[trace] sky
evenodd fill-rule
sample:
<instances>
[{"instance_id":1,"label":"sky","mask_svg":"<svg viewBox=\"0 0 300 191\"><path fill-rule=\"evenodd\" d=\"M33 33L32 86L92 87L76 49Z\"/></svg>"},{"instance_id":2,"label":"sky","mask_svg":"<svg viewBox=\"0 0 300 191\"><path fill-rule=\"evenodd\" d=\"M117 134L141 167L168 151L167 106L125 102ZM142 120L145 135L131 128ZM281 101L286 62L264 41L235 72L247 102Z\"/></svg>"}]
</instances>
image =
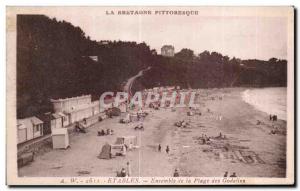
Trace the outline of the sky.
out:
<instances>
[{"instance_id":1,"label":"sky","mask_svg":"<svg viewBox=\"0 0 300 191\"><path fill-rule=\"evenodd\" d=\"M209 9L192 9L198 11L198 15L187 16L169 15L155 15L154 12L157 8L154 7L146 9L152 11L152 15L117 15L117 11L126 9L133 10L137 8L111 7L94 9L86 9L82 11L77 8L52 11L47 10L45 14L51 18L55 18L59 20L64 20L71 23L75 26L79 26L92 40L115 40L144 42L148 44L151 49L156 49L160 54L160 48L164 45L173 45L176 53L183 48L188 48L193 50L195 54L199 54L205 50L218 52L222 54L243 59L258 59L267 60L273 57L286 60L287 56L288 33L287 18L279 14L263 16L263 11L260 11L258 15L256 9L235 11L233 15L231 10ZM115 15L105 13L114 11ZM176 7L170 10L177 10L180 8ZM171 8L162 8L169 10ZM190 9L181 9L185 11ZM267 11L272 12L272 10Z\"/></svg>"}]
</instances>

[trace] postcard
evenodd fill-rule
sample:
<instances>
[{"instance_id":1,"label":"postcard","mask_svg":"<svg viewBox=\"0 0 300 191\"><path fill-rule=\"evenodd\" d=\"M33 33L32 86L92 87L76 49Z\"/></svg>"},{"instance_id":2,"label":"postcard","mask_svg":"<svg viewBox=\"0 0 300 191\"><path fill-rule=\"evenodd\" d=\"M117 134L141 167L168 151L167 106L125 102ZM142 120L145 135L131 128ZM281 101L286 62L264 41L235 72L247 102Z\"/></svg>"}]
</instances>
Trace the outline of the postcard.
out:
<instances>
[{"instance_id":1,"label":"postcard","mask_svg":"<svg viewBox=\"0 0 300 191\"><path fill-rule=\"evenodd\" d=\"M38 7L8 6L6 14L7 32L7 123L6 172L8 185L185 185L293 185L295 174L294 131L294 6L241 7L157 6L142 7L138 6Z\"/></svg>"}]
</instances>

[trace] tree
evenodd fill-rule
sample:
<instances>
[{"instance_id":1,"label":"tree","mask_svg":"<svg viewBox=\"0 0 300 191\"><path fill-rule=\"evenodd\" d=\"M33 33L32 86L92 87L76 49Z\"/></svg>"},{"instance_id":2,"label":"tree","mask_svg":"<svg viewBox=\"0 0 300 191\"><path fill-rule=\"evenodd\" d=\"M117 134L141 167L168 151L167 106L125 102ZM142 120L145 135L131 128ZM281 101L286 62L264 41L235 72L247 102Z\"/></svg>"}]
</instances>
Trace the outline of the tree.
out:
<instances>
[{"instance_id":1,"label":"tree","mask_svg":"<svg viewBox=\"0 0 300 191\"><path fill-rule=\"evenodd\" d=\"M185 48L183 49L179 52L175 54L175 58L187 61L189 61L193 60L194 54L194 52L192 50Z\"/></svg>"}]
</instances>

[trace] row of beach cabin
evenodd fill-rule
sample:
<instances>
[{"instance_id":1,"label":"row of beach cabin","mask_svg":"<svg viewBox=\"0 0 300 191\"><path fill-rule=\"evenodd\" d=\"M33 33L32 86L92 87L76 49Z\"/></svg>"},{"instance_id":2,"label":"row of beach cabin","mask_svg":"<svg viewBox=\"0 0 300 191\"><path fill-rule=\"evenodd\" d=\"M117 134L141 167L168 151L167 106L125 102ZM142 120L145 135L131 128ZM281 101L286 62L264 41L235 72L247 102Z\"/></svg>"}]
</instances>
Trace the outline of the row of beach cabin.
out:
<instances>
[{"instance_id":1,"label":"row of beach cabin","mask_svg":"<svg viewBox=\"0 0 300 191\"><path fill-rule=\"evenodd\" d=\"M55 129L63 128L75 123L91 117L100 113L100 108L99 101L91 101L91 95L83 95L83 96L61 99L52 99L50 100L52 104L54 113L49 112L44 114L37 117L35 116L17 120L17 136L18 144L23 143L28 141L51 133Z\"/></svg>"}]
</instances>

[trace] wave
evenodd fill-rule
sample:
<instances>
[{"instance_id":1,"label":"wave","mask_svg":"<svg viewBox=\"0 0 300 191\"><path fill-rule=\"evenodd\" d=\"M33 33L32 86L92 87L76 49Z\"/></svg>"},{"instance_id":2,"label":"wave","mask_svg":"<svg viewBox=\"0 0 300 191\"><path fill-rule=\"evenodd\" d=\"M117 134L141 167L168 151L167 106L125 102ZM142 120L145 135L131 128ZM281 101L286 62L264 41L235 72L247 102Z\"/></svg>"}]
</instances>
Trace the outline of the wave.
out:
<instances>
[{"instance_id":1,"label":"wave","mask_svg":"<svg viewBox=\"0 0 300 191\"><path fill-rule=\"evenodd\" d=\"M259 88L255 89L248 89L243 92L242 93L242 97L245 102L255 107L255 108L268 114L277 115L279 119L286 120L287 118L287 88Z\"/></svg>"}]
</instances>

